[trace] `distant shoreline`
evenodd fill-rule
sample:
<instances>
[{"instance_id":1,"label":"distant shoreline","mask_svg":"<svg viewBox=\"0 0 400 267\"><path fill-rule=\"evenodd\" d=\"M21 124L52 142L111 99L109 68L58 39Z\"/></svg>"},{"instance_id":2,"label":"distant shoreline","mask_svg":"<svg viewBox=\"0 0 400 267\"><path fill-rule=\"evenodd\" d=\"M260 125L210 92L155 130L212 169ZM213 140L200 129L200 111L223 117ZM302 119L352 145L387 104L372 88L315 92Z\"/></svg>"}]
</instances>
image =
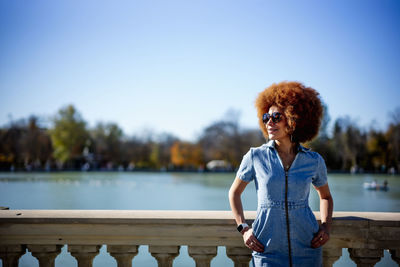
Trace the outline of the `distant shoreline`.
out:
<instances>
[{"instance_id":1,"label":"distant shoreline","mask_svg":"<svg viewBox=\"0 0 400 267\"><path fill-rule=\"evenodd\" d=\"M90 170L84 171L77 169L66 169L64 170L48 170L50 171L42 170L35 170L31 171L21 170L10 171L4 170L0 170L0 173L60 173L64 172L66 173L70 172L89 173L137 173L141 172L152 173L150 172L157 173L200 173L198 174L205 173L228 173L235 174L237 170L217 170L219 171L211 170L204 170L200 171L196 170L167 170L147 169L123 170ZM371 174L393 176L399 176L399 173L393 173L393 174L386 172L374 172L368 171L352 173L348 171L336 170L329 170L327 174L349 174L358 175Z\"/></svg>"}]
</instances>

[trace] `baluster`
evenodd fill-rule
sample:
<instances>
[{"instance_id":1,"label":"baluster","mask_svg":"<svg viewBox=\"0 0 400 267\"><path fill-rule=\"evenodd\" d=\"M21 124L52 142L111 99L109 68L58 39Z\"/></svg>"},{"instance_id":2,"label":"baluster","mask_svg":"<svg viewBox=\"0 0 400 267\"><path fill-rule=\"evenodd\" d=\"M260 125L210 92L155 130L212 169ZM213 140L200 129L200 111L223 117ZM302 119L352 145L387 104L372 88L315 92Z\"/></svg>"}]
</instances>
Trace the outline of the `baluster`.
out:
<instances>
[{"instance_id":1,"label":"baluster","mask_svg":"<svg viewBox=\"0 0 400 267\"><path fill-rule=\"evenodd\" d=\"M323 266L326 267L332 267L335 261L336 262L342 255L342 248L338 248L324 247L323 250Z\"/></svg>"},{"instance_id":2,"label":"baluster","mask_svg":"<svg viewBox=\"0 0 400 267\"><path fill-rule=\"evenodd\" d=\"M179 251L180 247L178 246L149 246L149 251L153 257L155 257L158 263L158 267L172 267L172 264L175 257L179 255Z\"/></svg>"},{"instance_id":3,"label":"baluster","mask_svg":"<svg viewBox=\"0 0 400 267\"><path fill-rule=\"evenodd\" d=\"M391 255L391 257L400 267L400 250L399 248L397 249L391 249L389 250Z\"/></svg>"},{"instance_id":4,"label":"baluster","mask_svg":"<svg viewBox=\"0 0 400 267\"><path fill-rule=\"evenodd\" d=\"M358 249L354 248L349 248L348 250L350 254L350 258L356 263L358 267L373 267L383 256L383 249L368 249L362 248Z\"/></svg>"},{"instance_id":5,"label":"baluster","mask_svg":"<svg viewBox=\"0 0 400 267\"><path fill-rule=\"evenodd\" d=\"M62 246L64 245L27 245L28 249L32 254L34 257L38 259L40 267L54 267L55 265L55 259L61 251Z\"/></svg>"},{"instance_id":6,"label":"baluster","mask_svg":"<svg viewBox=\"0 0 400 267\"><path fill-rule=\"evenodd\" d=\"M227 247L226 250L227 255L230 259L234 261L234 266L237 267L248 267L251 259L252 255L251 256L252 251L246 247Z\"/></svg>"},{"instance_id":7,"label":"baluster","mask_svg":"<svg viewBox=\"0 0 400 267\"><path fill-rule=\"evenodd\" d=\"M215 246L189 246L188 251L189 255L194 259L196 263L196 267L209 267L212 259L213 258L217 255L217 247Z\"/></svg>"},{"instance_id":8,"label":"baluster","mask_svg":"<svg viewBox=\"0 0 400 267\"><path fill-rule=\"evenodd\" d=\"M110 254L110 255L116 259L118 266L119 267L131 267L132 265L132 258L138 254L138 246L136 245L107 245L107 250Z\"/></svg>"},{"instance_id":9,"label":"baluster","mask_svg":"<svg viewBox=\"0 0 400 267\"><path fill-rule=\"evenodd\" d=\"M0 257L2 260L2 266L5 267L18 267L19 262L19 258L26 252L26 248L24 246L20 245L0 245Z\"/></svg>"},{"instance_id":10,"label":"baluster","mask_svg":"<svg viewBox=\"0 0 400 267\"><path fill-rule=\"evenodd\" d=\"M98 254L101 247L101 245L69 245L68 247L68 251L70 252L73 257L75 257L78 263L78 267L92 267L93 261L93 260Z\"/></svg>"}]
</instances>

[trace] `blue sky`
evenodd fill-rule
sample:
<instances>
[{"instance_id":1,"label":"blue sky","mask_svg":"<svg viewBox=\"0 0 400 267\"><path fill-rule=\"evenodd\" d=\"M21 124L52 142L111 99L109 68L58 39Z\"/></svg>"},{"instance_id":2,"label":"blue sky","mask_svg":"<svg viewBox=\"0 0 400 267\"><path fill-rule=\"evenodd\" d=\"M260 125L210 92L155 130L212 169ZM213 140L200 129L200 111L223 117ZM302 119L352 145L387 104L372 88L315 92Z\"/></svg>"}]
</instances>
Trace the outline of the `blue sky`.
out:
<instances>
[{"instance_id":1,"label":"blue sky","mask_svg":"<svg viewBox=\"0 0 400 267\"><path fill-rule=\"evenodd\" d=\"M0 2L0 126L8 123L10 119L26 118L31 114L49 118L67 104L73 104L92 128L98 121L118 123L127 135L137 134L145 129L157 132L170 132L184 139L193 140L201 133L202 129L214 121L229 115L228 110L233 109L240 111L240 124L245 127L257 127L257 122L254 101L258 93L271 84L284 80L297 80L318 90L328 107L331 118L348 115L360 126L385 129L390 120L389 113L400 105L400 1L345 0L331 1L175 1L19 1L5 0Z\"/></svg>"}]
</instances>

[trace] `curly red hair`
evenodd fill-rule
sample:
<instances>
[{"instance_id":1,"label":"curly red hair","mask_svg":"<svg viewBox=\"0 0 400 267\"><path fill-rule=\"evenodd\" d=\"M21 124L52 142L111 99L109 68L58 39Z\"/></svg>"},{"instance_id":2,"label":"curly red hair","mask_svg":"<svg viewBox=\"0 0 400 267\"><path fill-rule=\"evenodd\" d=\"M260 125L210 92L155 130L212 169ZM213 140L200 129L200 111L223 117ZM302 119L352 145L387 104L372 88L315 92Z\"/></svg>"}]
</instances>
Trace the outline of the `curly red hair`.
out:
<instances>
[{"instance_id":1,"label":"curly red hair","mask_svg":"<svg viewBox=\"0 0 400 267\"><path fill-rule=\"evenodd\" d=\"M287 123L287 133L292 136L293 141L302 143L304 142L311 141L318 133L322 118L323 113L323 109L319 94L316 90L310 87L305 87L302 83L296 82L288 82L284 81L277 84L273 84L258 95L255 104L257 111L257 115L259 120L259 124L264 136L268 139L268 132L262 120L263 114L269 111L269 108L274 105L278 107L286 117Z\"/></svg>"}]
</instances>

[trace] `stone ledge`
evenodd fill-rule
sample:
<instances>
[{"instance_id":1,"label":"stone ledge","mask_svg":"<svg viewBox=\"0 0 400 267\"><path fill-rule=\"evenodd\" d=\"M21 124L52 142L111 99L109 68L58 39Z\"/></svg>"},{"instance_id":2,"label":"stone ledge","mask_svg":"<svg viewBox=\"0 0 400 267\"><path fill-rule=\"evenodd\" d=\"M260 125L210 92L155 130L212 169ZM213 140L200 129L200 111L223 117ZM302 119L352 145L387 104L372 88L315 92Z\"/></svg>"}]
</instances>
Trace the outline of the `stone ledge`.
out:
<instances>
[{"instance_id":1,"label":"stone ledge","mask_svg":"<svg viewBox=\"0 0 400 267\"><path fill-rule=\"evenodd\" d=\"M206 211L152 210L0 210L0 223L95 223L108 224L123 223L146 224L150 222L159 221L163 223L182 224L192 223L207 224L234 224L232 213L229 211ZM256 211L246 211L245 215L251 222L256 216Z\"/></svg>"},{"instance_id":2,"label":"stone ledge","mask_svg":"<svg viewBox=\"0 0 400 267\"><path fill-rule=\"evenodd\" d=\"M184 245L207 246L222 246L243 247L242 236L236 231L235 223L231 211L182 211L124 210L0 210L0 244L10 245L15 244L67 244L71 245L88 244L141 245ZM400 213L358 212L335 212L333 218L333 225L330 242L325 246L335 248L367 248L400 249L400 244L397 240L400 236ZM249 224L253 221L256 215L256 211L247 211L245 215ZM314 212L317 219L319 218L319 212Z\"/></svg>"},{"instance_id":3,"label":"stone ledge","mask_svg":"<svg viewBox=\"0 0 400 267\"><path fill-rule=\"evenodd\" d=\"M173 224L192 222L207 224L213 224L217 223L226 224L234 224L231 211L216 211L172 210L0 210L0 223L43 223L48 222L55 223L59 222L82 223L114 223L125 222L146 223L150 220L158 220L164 223L172 222ZM365 222L378 226L383 225L400 226L400 213L392 212L333 212L333 221L341 221L344 225L347 222L361 224ZM245 211L245 217L250 221L254 220L256 216L256 211ZM319 212L313 212L319 221L320 216Z\"/></svg>"}]
</instances>

